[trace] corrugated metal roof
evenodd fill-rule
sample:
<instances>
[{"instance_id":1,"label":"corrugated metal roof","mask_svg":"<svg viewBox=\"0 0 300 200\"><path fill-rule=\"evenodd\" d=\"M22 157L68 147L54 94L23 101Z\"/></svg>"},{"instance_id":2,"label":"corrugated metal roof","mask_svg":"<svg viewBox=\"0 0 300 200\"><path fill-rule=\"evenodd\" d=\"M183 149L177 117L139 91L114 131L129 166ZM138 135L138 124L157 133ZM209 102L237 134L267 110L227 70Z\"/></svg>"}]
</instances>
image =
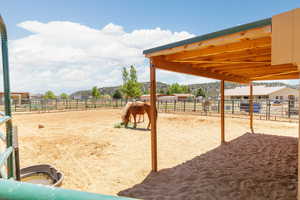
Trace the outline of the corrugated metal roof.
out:
<instances>
[{"instance_id":1,"label":"corrugated metal roof","mask_svg":"<svg viewBox=\"0 0 300 200\"><path fill-rule=\"evenodd\" d=\"M253 86L253 95L268 95L287 87L281 86L283 87L275 87L257 86ZM245 87L237 87L233 89L225 89L225 96L248 96L250 94L250 90L249 86Z\"/></svg>"}]
</instances>

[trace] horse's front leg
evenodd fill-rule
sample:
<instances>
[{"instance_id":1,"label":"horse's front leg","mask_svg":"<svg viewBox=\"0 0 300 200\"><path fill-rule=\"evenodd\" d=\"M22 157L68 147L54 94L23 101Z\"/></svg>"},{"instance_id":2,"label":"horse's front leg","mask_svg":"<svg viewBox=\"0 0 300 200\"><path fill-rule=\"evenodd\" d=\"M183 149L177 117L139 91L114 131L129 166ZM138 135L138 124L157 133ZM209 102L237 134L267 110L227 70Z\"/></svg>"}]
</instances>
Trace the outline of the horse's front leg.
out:
<instances>
[{"instance_id":1,"label":"horse's front leg","mask_svg":"<svg viewBox=\"0 0 300 200\"><path fill-rule=\"evenodd\" d=\"M136 120L136 114L133 115L134 121L134 127L135 129L137 125Z\"/></svg>"}]
</instances>

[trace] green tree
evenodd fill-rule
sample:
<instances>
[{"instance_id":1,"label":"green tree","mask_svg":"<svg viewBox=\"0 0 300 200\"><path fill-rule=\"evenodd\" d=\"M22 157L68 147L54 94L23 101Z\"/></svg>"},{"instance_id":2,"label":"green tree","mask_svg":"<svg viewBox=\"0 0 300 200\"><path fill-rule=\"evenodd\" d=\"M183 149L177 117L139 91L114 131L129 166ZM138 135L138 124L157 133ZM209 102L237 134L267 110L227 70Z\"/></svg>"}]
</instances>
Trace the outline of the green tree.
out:
<instances>
[{"instance_id":1,"label":"green tree","mask_svg":"<svg viewBox=\"0 0 300 200\"><path fill-rule=\"evenodd\" d=\"M187 86L181 86L182 92L183 93L190 93L190 88Z\"/></svg>"},{"instance_id":2,"label":"green tree","mask_svg":"<svg viewBox=\"0 0 300 200\"><path fill-rule=\"evenodd\" d=\"M56 97L54 93L55 92L53 92L49 90L49 91L46 92L43 97L45 99L55 99Z\"/></svg>"},{"instance_id":3,"label":"green tree","mask_svg":"<svg viewBox=\"0 0 300 200\"><path fill-rule=\"evenodd\" d=\"M122 95L119 89L117 90L115 90L112 96L114 100L115 99L121 99L122 97Z\"/></svg>"},{"instance_id":4,"label":"green tree","mask_svg":"<svg viewBox=\"0 0 300 200\"><path fill-rule=\"evenodd\" d=\"M178 83L173 83L175 84L171 84L168 89L169 94L179 93L183 93L183 89L182 88Z\"/></svg>"},{"instance_id":5,"label":"green tree","mask_svg":"<svg viewBox=\"0 0 300 200\"><path fill-rule=\"evenodd\" d=\"M61 99L68 99L69 98L68 94L64 93L63 93L60 95Z\"/></svg>"},{"instance_id":6,"label":"green tree","mask_svg":"<svg viewBox=\"0 0 300 200\"><path fill-rule=\"evenodd\" d=\"M206 97L206 93L205 92L202 88L198 88L195 95L197 98L199 96Z\"/></svg>"},{"instance_id":7,"label":"green tree","mask_svg":"<svg viewBox=\"0 0 300 200\"><path fill-rule=\"evenodd\" d=\"M92 89L92 96L95 100L96 99L100 97L100 91L99 90L95 85Z\"/></svg>"},{"instance_id":8,"label":"green tree","mask_svg":"<svg viewBox=\"0 0 300 200\"><path fill-rule=\"evenodd\" d=\"M136 70L134 66L130 66L129 73L128 70L124 67L122 70L122 74L123 84L121 88L122 93L123 93L126 98L136 98L141 96L142 94L141 86L139 82L138 84L137 74Z\"/></svg>"},{"instance_id":9,"label":"green tree","mask_svg":"<svg viewBox=\"0 0 300 200\"><path fill-rule=\"evenodd\" d=\"M149 89L147 89L143 91L144 96L145 95L149 94Z\"/></svg>"},{"instance_id":10,"label":"green tree","mask_svg":"<svg viewBox=\"0 0 300 200\"><path fill-rule=\"evenodd\" d=\"M158 93L163 94L165 94L166 93L164 89L160 89Z\"/></svg>"}]
</instances>

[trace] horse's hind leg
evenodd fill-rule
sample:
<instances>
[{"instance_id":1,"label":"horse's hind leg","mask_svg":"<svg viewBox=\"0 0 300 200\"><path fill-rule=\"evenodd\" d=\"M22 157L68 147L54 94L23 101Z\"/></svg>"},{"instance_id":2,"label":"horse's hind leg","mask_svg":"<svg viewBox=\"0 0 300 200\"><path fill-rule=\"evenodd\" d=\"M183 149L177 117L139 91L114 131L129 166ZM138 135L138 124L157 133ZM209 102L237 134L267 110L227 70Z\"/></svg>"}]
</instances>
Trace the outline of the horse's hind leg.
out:
<instances>
[{"instance_id":1,"label":"horse's hind leg","mask_svg":"<svg viewBox=\"0 0 300 200\"><path fill-rule=\"evenodd\" d=\"M150 127L151 121L150 111L148 110L146 111L148 118L148 122L147 129L151 128Z\"/></svg>"}]
</instances>

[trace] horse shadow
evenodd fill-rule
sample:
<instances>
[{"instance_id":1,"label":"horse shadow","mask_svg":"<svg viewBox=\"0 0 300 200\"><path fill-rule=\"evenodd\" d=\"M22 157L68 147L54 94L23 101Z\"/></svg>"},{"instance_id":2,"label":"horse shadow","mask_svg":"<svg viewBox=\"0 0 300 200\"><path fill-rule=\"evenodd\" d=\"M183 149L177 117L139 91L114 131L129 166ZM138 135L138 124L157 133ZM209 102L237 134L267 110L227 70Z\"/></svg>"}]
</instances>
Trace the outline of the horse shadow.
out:
<instances>
[{"instance_id":1,"label":"horse shadow","mask_svg":"<svg viewBox=\"0 0 300 200\"><path fill-rule=\"evenodd\" d=\"M130 188L120 191L117 195L143 199L170 199L187 200L191 199L208 200L226 199L230 200L239 199L257 199L261 200L278 199L297 199L297 186L298 178L297 174L298 158L298 142L297 138L291 137L270 135L254 133L245 133L245 134L225 144L183 163L171 168L163 169L155 173L151 172L141 183L137 184Z\"/></svg>"},{"instance_id":2,"label":"horse shadow","mask_svg":"<svg viewBox=\"0 0 300 200\"><path fill-rule=\"evenodd\" d=\"M131 127L126 127L124 128L129 129L137 131L150 131L150 129L145 128L141 128L135 127L137 128Z\"/></svg>"}]
</instances>

